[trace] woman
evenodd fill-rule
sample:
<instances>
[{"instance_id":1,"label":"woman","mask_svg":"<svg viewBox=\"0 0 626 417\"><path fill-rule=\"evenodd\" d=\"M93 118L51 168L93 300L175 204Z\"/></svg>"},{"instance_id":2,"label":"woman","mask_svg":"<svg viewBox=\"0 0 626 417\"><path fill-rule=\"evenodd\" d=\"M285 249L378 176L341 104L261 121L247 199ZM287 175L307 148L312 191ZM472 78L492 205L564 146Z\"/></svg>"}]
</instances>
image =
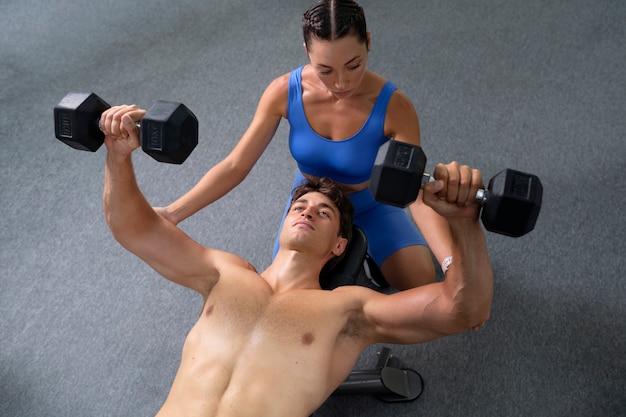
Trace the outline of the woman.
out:
<instances>
[{"instance_id":1,"label":"woman","mask_svg":"<svg viewBox=\"0 0 626 417\"><path fill-rule=\"evenodd\" d=\"M281 119L286 118L291 126L289 144L291 152L299 167L294 184L306 177L329 177L340 183L355 205L355 223L365 231L369 242L369 253L390 285L400 290L434 282L435 272L430 251L425 241L403 210L375 202L367 188L375 156L380 145L391 138L417 145L421 143L418 117L410 100L383 77L366 69L371 40L362 8L352 0L320 0L305 13L302 22L305 50L309 63L272 81L263 93L251 124L230 154L207 172L191 190L167 207L156 209L161 215L176 224L225 195L245 178L273 138ZM440 263L449 255L450 239L447 223L421 201L421 197L409 207L412 215Z\"/></svg>"}]
</instances>

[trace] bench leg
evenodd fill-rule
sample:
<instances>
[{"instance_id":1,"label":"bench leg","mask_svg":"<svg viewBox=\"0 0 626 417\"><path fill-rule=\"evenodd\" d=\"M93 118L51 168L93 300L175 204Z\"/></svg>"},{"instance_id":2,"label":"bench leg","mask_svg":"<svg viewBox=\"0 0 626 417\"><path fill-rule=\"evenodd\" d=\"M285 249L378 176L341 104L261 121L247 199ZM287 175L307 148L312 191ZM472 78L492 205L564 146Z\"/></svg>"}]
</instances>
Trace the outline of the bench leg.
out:
<instances>
[{"instance_id":1,"label":"bench leg","mask_svg":"<svg viewBox=\"0 0 626 417\"><path fill-rule=\"evenodd\" d=\"M391 356L389 348L385 347L379 353L378 363L376 369L370 370L354 370L342 384L335 390L334 394L372 394L382 401L391 402L401 402L414 400L420 396L423 390L423 380L420 374L413 370L409 369L401 369L387 366Z\"/></svg>"}]
</instances>

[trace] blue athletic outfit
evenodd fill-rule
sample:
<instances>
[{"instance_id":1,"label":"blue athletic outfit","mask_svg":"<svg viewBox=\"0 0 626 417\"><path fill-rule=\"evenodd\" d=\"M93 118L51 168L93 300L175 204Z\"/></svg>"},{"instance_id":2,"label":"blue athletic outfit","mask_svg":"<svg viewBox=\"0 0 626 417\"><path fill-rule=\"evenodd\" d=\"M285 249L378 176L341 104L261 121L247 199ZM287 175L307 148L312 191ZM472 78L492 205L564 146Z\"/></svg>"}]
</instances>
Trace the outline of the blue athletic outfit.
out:
<instances>
[{"instance_id":1,"label":"blue athletic outfit","mask_svg":"<svg viewBox=\"0 0 626 417\"><path fill-rule=\"evenodd\" d=\"M388 102L396 87L389 81L384 85L366 122L354 136L343 140L329 140L318 135L310 126L306 118L302 101L301 75L303 66L291 72L289 81L287 117L290 124L289 145L290 151L297 163L299 169L294 180L294 188L304 180L302 173L319 177L328 177L338 182L348 184L359 184L370 179L372 169L379 147L390 139L384 135L384 124ZM349 195L355 208L354 221L365 233L368 239L368 252L374 261L379 265L390 255L401 248L412 245L427 245L418 229L412 223L403 209L380 203L375 200L368 188ZM285 216L290 204L290 197L285 212ZM277 239L274 255L278 248Z\"/></svg>"}]
</instances>

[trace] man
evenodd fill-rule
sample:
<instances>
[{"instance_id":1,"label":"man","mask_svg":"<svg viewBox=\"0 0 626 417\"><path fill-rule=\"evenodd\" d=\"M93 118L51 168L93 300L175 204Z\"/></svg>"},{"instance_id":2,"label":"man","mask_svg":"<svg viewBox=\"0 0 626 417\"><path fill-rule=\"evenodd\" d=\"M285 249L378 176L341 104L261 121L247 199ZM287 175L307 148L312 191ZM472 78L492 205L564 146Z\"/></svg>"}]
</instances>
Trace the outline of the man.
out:
<instances>
[{"instance_id":1,"label":"man","mask_svg":"<svg viewBox=\"0 0 626 417\"><path fill-rule=\"evenodd\" d=\"M424 201L448 221L453 240L453 261L443 282L430 284L391 295L385 295L357 286L340 287L332 291L321 291L318 279L322 266L345 250L347 240L340 228L346 229L346 210L350 211L350 202L331 184L320 180L321 186L311 183L307 189L298 190L282 227L279 250L272 264L260 274L248 263L236 255L201 246L174 225L157 214L139 191L134 174L130 153L140 145L135 123L146 113L135 106L115 106L101 116L101 129L106 134L105 143L108 150L105 173L104 204L105 217L114 236L122 245L166 278L201 293L205 302L202 313L185 341L180 366L167 399L157 415L163 417L308 416L325 401L352 370L361 352L369 345L376 343L420 343L473 328L488 319L493 291L493 278L483 233L478 221L479 206L472 199L483 180L479 172L455 163L437 166L434 174L439 180L424 187Z\"/></svg>"}]
</instances>

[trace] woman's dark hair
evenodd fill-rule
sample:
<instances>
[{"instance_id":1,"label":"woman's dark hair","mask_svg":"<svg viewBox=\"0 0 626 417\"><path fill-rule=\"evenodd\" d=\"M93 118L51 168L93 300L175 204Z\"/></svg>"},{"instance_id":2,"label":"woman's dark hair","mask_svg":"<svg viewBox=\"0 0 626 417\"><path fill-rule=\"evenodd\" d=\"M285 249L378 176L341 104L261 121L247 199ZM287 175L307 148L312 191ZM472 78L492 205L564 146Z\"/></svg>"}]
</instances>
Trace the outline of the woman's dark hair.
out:
<instances>
[{"instance_id":1,"label":"woman's dark hair","mask_svg":"<svg viewBox=\"0 0 626 417\"><path fill-rule=\"evenodd\" d=\"M329 41L342 38L349 35L356 35L362 43L367 43L367 29L365 16L362 7L352 0L320 0L309 9L304 15L302 21L302 26L305 45L309 50L311 40L315 39Z\"/></svg>"}]
</instances>

